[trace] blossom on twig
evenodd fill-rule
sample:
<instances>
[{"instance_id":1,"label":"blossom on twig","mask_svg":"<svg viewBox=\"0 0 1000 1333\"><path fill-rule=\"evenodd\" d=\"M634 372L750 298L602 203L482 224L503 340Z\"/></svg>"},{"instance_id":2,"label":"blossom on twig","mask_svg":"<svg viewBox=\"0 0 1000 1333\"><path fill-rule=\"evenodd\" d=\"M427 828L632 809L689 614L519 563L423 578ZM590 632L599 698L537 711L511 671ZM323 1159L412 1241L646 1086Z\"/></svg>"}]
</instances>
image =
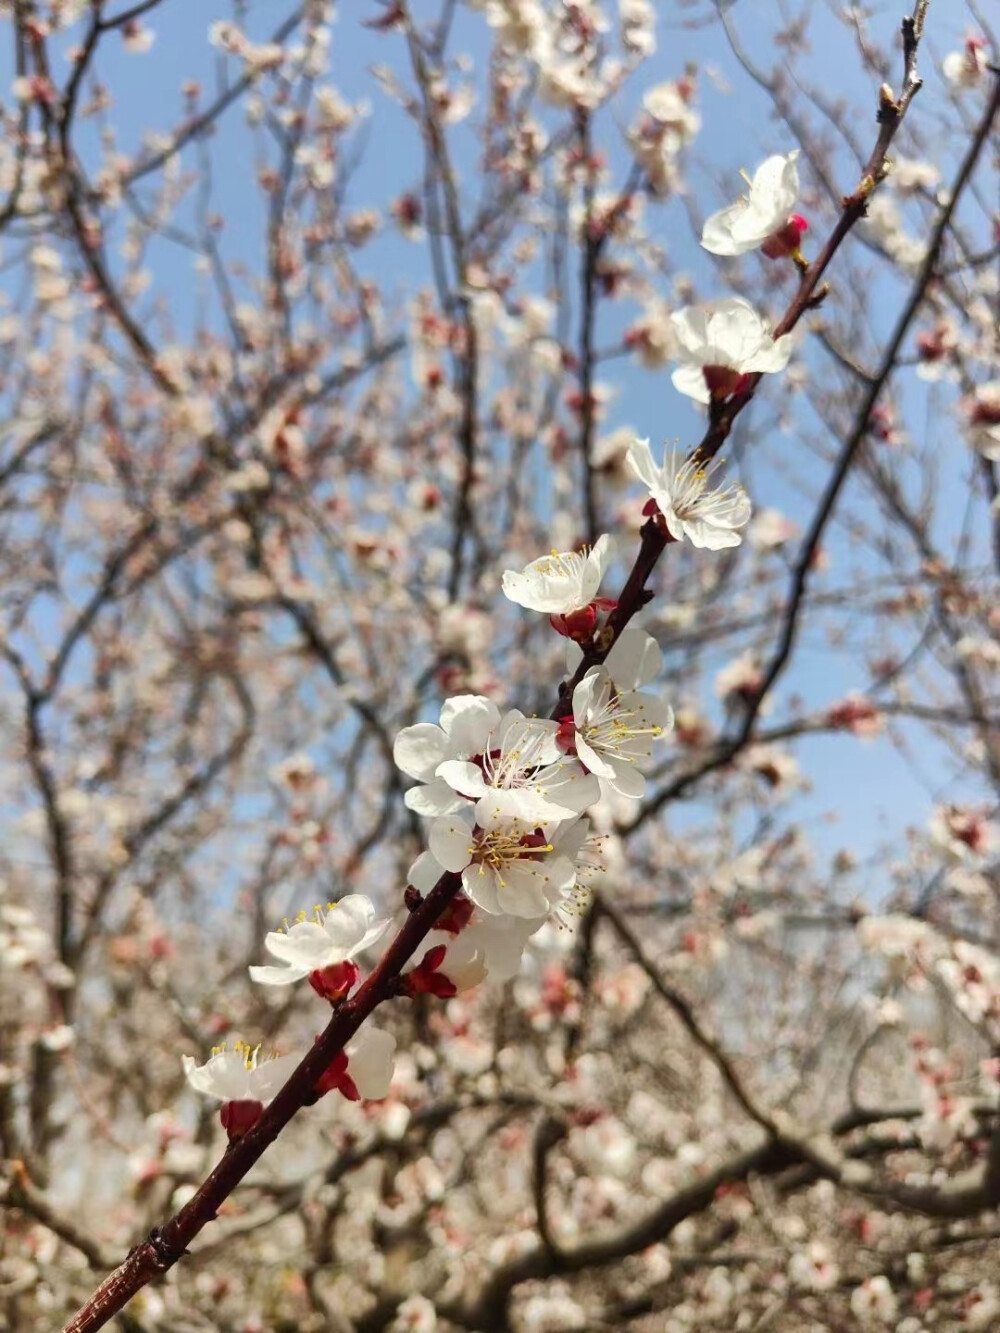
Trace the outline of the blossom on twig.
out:
<instances>
[{"instance_id":1,"label":"blossom on twig","mask_svg":"<svg viewBox=\"0 0 1000 1333\"><path fill-rule=\"evenodd\" d=\"M689 539L694 546L714 550L739 545L742 539L739 529L745 527L751 516L750 499L737 483L713 490L709 485L710 476L722 464L720 459L706 466L675 451L668 452L660 466L653 462L648 439L637 439L628 451L627 460L633 474L649 488L653 513L673 540Z\"/></svg>"}]
</instances>

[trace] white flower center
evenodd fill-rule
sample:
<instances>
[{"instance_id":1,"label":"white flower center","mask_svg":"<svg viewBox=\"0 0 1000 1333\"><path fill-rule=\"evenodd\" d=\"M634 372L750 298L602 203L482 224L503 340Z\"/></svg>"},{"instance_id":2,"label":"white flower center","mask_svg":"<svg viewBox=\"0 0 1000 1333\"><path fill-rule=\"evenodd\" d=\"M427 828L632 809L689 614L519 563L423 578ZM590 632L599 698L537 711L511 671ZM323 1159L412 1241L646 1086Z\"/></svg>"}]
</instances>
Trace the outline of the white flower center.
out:
<instances>
[{"instance_id":1,"label":"white flower center","mask_svg":"<svg viewBox=\"0 0 1000 1333\"><path fill-rule=\"evenodd\" d=\"M489 749L473 760L481 769L486 784L492 788L513 789L529 785L532 771L543 766L542 749L548 738L547 733L539 729L526 728L519 730L516 743L511 748Z\"/></svg>"},{"instance_id":2,"label":"white flower center","mask_svg":"<svg viewBox=\"0 0 1000 1333\"><path fill-rule=\"evenodd\" d=\"M543 557L535 563L535 570L544 577L559 577L567 580L580 581L584 560L590 548L584 548L582 552L570 552L560 553L553 549L547 557Z\"/></svg>"},{"instance_id":3,"label":"white flower center","mask_svg":"<svg viewBox=\"0 0 1000 1333\"><path fill-rule=\"evenodd\" d=\"M620 753L633 739L643 736L660 737L663 731L660 725L642 725L644 718L644 709L625 710L621 708L619 696L611 696L602 706L594 710L580 730L586 743L599 752L611 753L630 762L635 762L635 756Z\"/></svg>"}]
</instances>

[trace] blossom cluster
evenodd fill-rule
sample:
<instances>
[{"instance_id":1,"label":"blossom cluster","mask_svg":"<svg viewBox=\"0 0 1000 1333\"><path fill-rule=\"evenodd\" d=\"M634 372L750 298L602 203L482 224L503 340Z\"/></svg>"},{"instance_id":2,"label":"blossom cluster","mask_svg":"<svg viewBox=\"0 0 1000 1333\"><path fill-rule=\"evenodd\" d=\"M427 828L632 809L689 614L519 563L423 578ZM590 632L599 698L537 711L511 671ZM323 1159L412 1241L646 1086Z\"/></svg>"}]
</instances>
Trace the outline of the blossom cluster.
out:
<instances>
[{"instance_id":1,"label":"blossom cluster","mask_svg":"<svg viewBox=\"0 0 1000 1333\"><path fill-rule=\"evenodd\" d=\"M655 640L639 626L614 623L619 604L599 591L615 552L607 533L588 550L552 552L502 576L503 593L515 605L547 615L553 629L568 640L568 667L574 674L551 717L527 716L516 707L503 712L486 694L457 694L445 699L437 722L419 722L398 732L392 754L399 770L416 783L405 792L406 807L428 821L427 848L408 870L408 890L418 902L449 875L455 880L452 901L397 979L398 994L451 997L489 978L504 980L517 975L526 943L548 922L578 915L605 871L600 827L608 822L608 804L641 800L654 744L674 727L671 707L649 686L660 671L661 653ZM317 996L336 1007L351 995L374 951L386 944L392 922L364 895L350 894L267 934L264 948L275 962L250 966L251 980L265 987L283 987L306 979ZM672 315L679 362L672 379L678 390L710 406L753 389L755 376L785 368L791 353L790 335L776 337L750 304L735 297L707 311L691 307ZM667 540L713 550L737 546L751 514L749 499L737 484L715 488L710 484L722 461L669 453L658 465L646 440L635 439L625 452L628 469L649 491L644 512ZM798 255L805 220L790 213L799 188L794 154L766 161L751 181L749 197L707 220L702 244L714 253L734 256L759 247L769 256ZM299 1056L262 1057L260 1048L237 1042L234 1048L218 1047L203 1066L185 1056L185 1071L193 1088L222 1102L221 1121L232 1139L249 1132ZM394 1037L368 1024L336 1056L314 1084L315 1096L336 1090L351 1100L384 1098L392 1079ZM658 124L672 118L662 89L646 110ZM548 38L510 29L508 36L537 53ZM488 17L509 28L509 17L493 6Z\"/></svg>"}]
</instances>

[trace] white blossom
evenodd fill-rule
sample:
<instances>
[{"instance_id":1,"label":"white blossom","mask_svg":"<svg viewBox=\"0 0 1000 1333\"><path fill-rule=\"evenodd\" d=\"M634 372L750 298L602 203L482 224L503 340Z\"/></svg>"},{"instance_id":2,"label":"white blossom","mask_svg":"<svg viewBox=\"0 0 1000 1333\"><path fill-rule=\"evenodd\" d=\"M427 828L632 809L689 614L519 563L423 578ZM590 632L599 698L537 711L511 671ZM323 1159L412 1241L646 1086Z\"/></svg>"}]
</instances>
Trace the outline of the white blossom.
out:
<instances>
[{"instance_id":1,"label":"white blossom","mask_svg":"<svg viewBox=\"0 0 1000 1333\"><path fill-rule=\"evenodd\" d=\"M626 797L641 798L645 793L645 778L637 765L653 756L653 741L671 729L673 721L672 711L666 703L655 695L635 690L622 690L605 665L590 669L573 691L573 741L576 754L588 771L613 790Z\"/></svg>"},{"instance_id":2,"label":"white blossom","mask_svg":"<svg viewBox=\"0 0 1000 1333\"><path fill-rule=\"evenodd\" d=\"M677 451L668 452L660 466L653 462L648 439L637 439L628 451L627 461L634 475L646 485L673 540L689 539L694 546L714 550L739 545L742 539L739 531L751 518L751 505L746 493L735 483L716 490L709 487L710 476L721 466L721 460L714 460L707 468L694 459L686 459Z\"/></svg>"},{"instance_id":3,"label":"white blossom","mask_svg":"<svg viewBox=\"0 0 1000 1333\"><path fill-rule=\"evenodd\" d=\"M593 547L579 552L553 552L532 562L522 571L506 570L502 577L503 592L508 599L524 608L554 615L568 615L589 605L595 598L613 553L610 538L605 534L600 537Z\"/></svg>"},{"instance_id":4,"label":"white blossom","mask_svg":"<svg viewBox=\"0 0 1000 1333\"><path fill-rule=\"evenodd\" d=\"M987 71L989 64L985 41L980 37L974 35L969 37L963 50L947 54L942 61L942 72L947 82L955 89L960 91L975 87L980 83Z\"/></svg>"},{"instance_id":5,"label":"white blossom","mask_svg":"<svg viewBox=\"0 0 1000 1333\"><path fill-rule=\"evenodd\" d=\"M463 890L470 899L486 913L533 919L543 919L572 888L577 873L570 858L558 853L544 830L512 819L489 820L484 824L465 810L435 820L430 829L430 851L446 870L462 875Z\"/></svg>"},{"instance_id":6,"label":"white blossom","mask_svg":"<svg viewBox=\"0 0 1000 1333\"><path fill-rule=\"evenodd\" d=\"M739 256L762 246L788 226L799 191L797 160L800 150L794 150L788 154L769 157L758 167L749 183L749 194L731 205L713 214L704 222L701 245L711 253L723 256Z\"/></svg>"},{"instance_id":7,"label":"white blossom","mask_svg":"<svg viewBox=\"0 0 1000 1333\"><path fill-rule=\"evenodd\" d=\"M501 720L499 709L489 698L477 695L458 695L445 700L441 710L440 725L419 723L401 730L394 741L393 756L398 768L424 785L409 789L404 796L406 806L420 815L434 816L448 813L461 807L463 799L438 773L439 766L447 760L468 760L491 750L491 735L500 728ZM558 754L552 747L550 761Z\"/></svg>"},{"instance_id":8,"label":"white blossom","mask_svg":"<svg viewBox=\"0 0 1000 1333\"><path fill-rule=\"evenodd\" d=\"M712 397L724 397L740 390L746 376L757 373L775 373L787 367L792 348L792 335L786 333L775 340L768 324L746 300L733 297L718 303L711 310L693 306L674 313L671 318L677 338L680 364L672 375L672 382L679 391L703 403L709 403Z\"/></svg>"},{"instance_id":9,"label":"white blossom","mask_svg":"<svg viewBox=\"0 0 1000 1333\"><path fill-rule=\"evenodd\" d=\"M334 903L328 903L325 910L317 907L311 920L303 914L289 929L267 933L264 946L283 966L251 966L249 970L252 980L267 985L286 985L302 979L313 972L353 960L381 938L391 924L390 918L377 919L374 905L365 895L351 894Z\"/></svg>"},{"instance_id":10,"label":"white blossom","mask_svg":"<svg viewBox=\"0 0 1000 1333\"><path fill-rule=\"evenodd\" d=\"M532 824L562 820L578 814L601 796L597 779L587 774L578 761L564 757L557 744L558 724L547 720L526 718L517 710L510 710L488 738L484 749L473 761L447 760L438 765L436 772L454 792L475 803L476 822L484 826L495 819L516 819Z\"/></svg>"},{"instance_id":11,"label":"white blossom","mask_svg":"<svg viewBox=\"0 0 1000 1333\"><path fill-rule=\"evenodd\" d=\"M252 1047L238 1040L232 1049L223 1044L213 1048L210 1058L200 1066L193 1057L185 1055L181 1058L188 1083L198 1092L223 1102L250 1100L266 1104L274 1097L302 1057L296 1053L280 1056L262 1054L261 1046Z\"/></svg>"},{"instance_id":12,"label":"white blossom","mask_svg":"<svg viewBox=\"0 0 1000 1333\"><path fill-rule=\"evenodd\" d=\"M850 1304L852 1313L860 1320L863 1325L870 1326L874 1323L888 1323L895 1319L898 1311L898 1303L888 1279L883 1274L866 1280L852 1292Z\"/></svg>"}]
</instances>

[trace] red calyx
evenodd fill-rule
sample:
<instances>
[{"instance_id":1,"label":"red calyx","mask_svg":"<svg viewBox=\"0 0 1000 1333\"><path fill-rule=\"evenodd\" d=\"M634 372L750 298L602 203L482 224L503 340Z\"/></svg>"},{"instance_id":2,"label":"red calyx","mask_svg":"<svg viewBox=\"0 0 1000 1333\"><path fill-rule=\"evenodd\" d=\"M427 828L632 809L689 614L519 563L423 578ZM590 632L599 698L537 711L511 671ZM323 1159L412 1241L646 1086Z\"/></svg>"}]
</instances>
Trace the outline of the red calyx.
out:
<instances>
[{"instance_id":1,"label":"red calyx","mask_svg":"<svg viewBox=\"0 0 1000 1333\"><path fill-rule=\"evenodd\" d=\"M585 607L563 615L550 615L550 624L559 634L582 644L588 642L596 629L600 613L614 610L618 601L605 597L597 597Z\"/></svg>"},{"instance_id":2,"label":"red calyx","mask_svg":"<svg viewBox=\"0 0 1000 1333\"><path fill-rule=\"evenodd\" d=\"M220 1120L227 1133L230 1144L245 1135L257 1122L264 1109L263 1103L254 1099L237 1099L224 1102L220 1108Z\"/></svg>"},{"instance_id":3,"label":"red calyx","mask_svg":"<svg viewBox=\"0 0 1000 1333\"><path fill-rule=\"evenodd\" d=\"M451 901L445 911L435 924L435 929L457 935L468 925L474 910L474 904L460 891Z\"/></svg>"},{"instance_id":4,"label":"red calyx","mask_svg":"<svg viewBox=\"0 0 1000 1333\"><path fill-rule=\"evenodd\" d=\"M750 381L750 376L728 367L712 365L703 367L703 376L712 398L717 400L726 399L740 392L747 387Z\"/></svg>"},{"instance_id":5,"label":"red calyx","mask_svg":"<svg viewBox=\"0 0 1000 1333\"><path fill-rule=\"evenodd\" d=\"M348 1057L345 1051L340 1051L316 1082L315 1089L320 1096L334 1090L340 1091L345 1098L351 1101L360 1101L360 1095L356 1086L348 1071Z\"/></svg>"},{"instance_id":6,"label":"red calyx","mask_svg":"<svg viewBox=\"0 0 1000 1333\"><path fill-rule=\"evenodd\" d=\"M808 229L809 223L802 215L792 214L784 226L767 238L761 248L763 253L772 260L797 254L800 249L801 237Z\"/></svg>"},{"instance_id":7,"label":"red calyx","mask_svg":"<svg viewBox=\"0 0 1000 1333\"><path fill-rule=\"evenodd\" d=\"M356 963L347 961L312 971L308 978L310 985L319 996L333 1003L343 999L359 979L360 971Z\"/></svg>"},{"instance_id":8,"label":"red calyx","mask_svg":"<svg viewBox=\"0 0 1000 1333\"><path fill-rule=\"evenodd\" d=\"M597 626L598 610L595 603L591 603L587 606L564 615L553 615L549 617L551 626L561 635L579 642L587 642Z\"/></svg>"},{"instance_id":9,"label":"red calyx","mask_svg":"<svg viewBox=\"0 0 1000 1333\"><path fill-rule=\"evenodd\" d=\"M419 964L401 979L401 989L403 993L413 996L420 994L430 994L440 998L450 998L457 993L457 988L452 980L438 970L446 955L447 945L439 945L428 950Z\"/></svg>"},{"instance_id":10,"label":"red calyx","mask_svg":"<svg viewBox=\"0 0 1000 1333\"><path fill-rule=\"evenodd\" d=\"M567 754L576 755L576 725L572 715L567 715L558 720L558 731L556 735L556 743L560 750Z\"/></svg>"}]
</instances>

